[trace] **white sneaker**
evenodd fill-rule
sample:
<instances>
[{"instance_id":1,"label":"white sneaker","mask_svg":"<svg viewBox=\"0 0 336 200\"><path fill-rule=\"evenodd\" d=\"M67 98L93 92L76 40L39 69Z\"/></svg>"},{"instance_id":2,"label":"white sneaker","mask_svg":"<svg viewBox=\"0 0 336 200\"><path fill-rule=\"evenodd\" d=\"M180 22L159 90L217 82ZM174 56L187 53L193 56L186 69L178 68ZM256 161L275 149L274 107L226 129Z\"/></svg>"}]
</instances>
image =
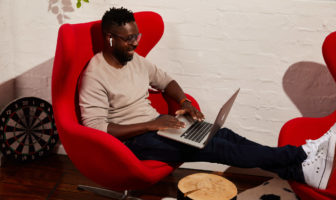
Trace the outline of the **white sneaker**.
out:
<instances>
[{"instance_id":1,"label":"white sneaker","mask_svg":"<svg viewBox=\"0 0 336 200\"><path fill-rule=\"evenodd\" d=\"M329 140L321 139L317 147L317 151L313 150L314 154L310 154L310 157L305 160L302 164L302 168L304 176L305 182L309 185L316 188L321 189L326 189L331 173L333 169L333 163L335 155L336 139L336 134L332 134L328 136ZM310 146L315 148L316 144Z\"/></svg>"},{"instance_id":2,"label":"white sneaker","mask_svg":"<svg viewBox=\"0 0 336 200\"><path fill-rule=\"evenodd\" d=\"M313 140L310 139L306 140L306 144L302 145L302 147L307 155L307 159L309 159L312 157L310 156L315 156L317 151L320 144L326 141L328 141L331 136L332 135L336 135L336 122L324 135L317 139Z\"/></svg>"}]
</instances>

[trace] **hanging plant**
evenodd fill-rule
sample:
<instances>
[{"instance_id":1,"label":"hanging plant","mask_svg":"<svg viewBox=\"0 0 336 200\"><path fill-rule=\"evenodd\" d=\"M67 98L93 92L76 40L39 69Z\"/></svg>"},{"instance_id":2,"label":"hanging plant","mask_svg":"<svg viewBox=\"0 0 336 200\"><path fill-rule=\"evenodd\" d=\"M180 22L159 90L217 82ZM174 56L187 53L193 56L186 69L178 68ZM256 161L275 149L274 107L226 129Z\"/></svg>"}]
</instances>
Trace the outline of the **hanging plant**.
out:
<instances>
[{"instance_id":1,"label":"hanging plant","mask_svg":"<svg viewBox=\"0 0 336 200\"><path fill-rule=\"evenodd\" d=\"M89 0L77 0L77 5L76 3L77 8L80 8L82 4L82 1L88 3L89 3Z\"/></svg>"}]
</instances>

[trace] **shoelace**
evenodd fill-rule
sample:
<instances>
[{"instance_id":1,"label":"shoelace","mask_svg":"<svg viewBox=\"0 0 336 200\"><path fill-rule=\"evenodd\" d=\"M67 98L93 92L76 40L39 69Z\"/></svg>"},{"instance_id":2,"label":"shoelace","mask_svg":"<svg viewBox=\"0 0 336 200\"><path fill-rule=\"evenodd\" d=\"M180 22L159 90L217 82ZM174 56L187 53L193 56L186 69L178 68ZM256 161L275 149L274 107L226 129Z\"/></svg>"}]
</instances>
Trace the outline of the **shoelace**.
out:
<instances>
[{"instance_id":1,"label":"shoelace","mask_svg":"<svg viewBox=\"0 0 336 200\"><path fill-rule=\"evenodd\" d=\"M317 151L316 156L312 157L314 158L307 159L301 164L304 166L314 164L314 162L318 161L318 159L319 159L323 156L324 152L323 154L324 147L321 148L321 149ZM319 173L320 167L317 167L315 172L318 173Z\"/></svg>"},{"instance_id":2,"label":"shoelace","mask_svg":"<svg viewBox=\"0 0 336 200\"><path fill-rule=\"evenodd\" d=\"M307 152L308 156L306 160L302 162L303 166L304 166L312 164L316 161L323 155L323 150L324 150L323 146L319 151L319 144L321 144L326 141L330 137L326 137L329 135L327 134L325 134L320 140L318 145L316 140L309 140L311 139L306 140L307 147L312 151ZM316 152L315 155L310 153L315 152Z\"/></svg>"},{"instance_id":3,"label":"shoelace","mask_svg":"<svg viewBox=\"0 0 336 200\"><path fill-rule=\"evenodd\" d=\"M310 150L310 151L306 153L309 155L307 155L309 158L312 152L316 152L318 150L318 146L314 140L309 139L307 140L306 141L306 145Z\"/></svg>"},{"instance_id":4,"label":"shoelace","mask_svg":"<svg viewBox=\"0 0 336 200\"><path fill-rule=\"evenodd\" d=\"M318 149L319 144L323 143L324 142L330 138L331 134L336 134L331 130L332 129L328 130L328 132L324 134L321 138L314 140L308 139L306 140L306 144L309 149L311 149L311 151L307 152L309 158L311 156L309 156L312 152L316 152Z\"/></svg>"}]
</instances>

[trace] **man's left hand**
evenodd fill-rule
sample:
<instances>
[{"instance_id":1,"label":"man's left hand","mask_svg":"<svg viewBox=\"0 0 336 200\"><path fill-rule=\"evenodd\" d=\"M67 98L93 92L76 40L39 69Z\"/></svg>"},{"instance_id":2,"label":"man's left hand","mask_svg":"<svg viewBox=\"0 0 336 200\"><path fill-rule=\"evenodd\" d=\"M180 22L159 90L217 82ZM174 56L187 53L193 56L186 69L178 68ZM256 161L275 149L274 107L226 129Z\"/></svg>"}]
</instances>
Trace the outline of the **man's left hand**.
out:
<instances>
[{"instance_id":1,"label":"man's left hand","mask_svg":"<svg viewBox=\"0 0 336 200\"><path fill-rule=\"evenodd\" d=\"M181 115L188 114L195 120L202 121L204 120L204 116L202 112L201 112L192 105L191 102L186 101L182 103L181 108L180 110L177 110L175 114L177 115Z\"/></svg>"}]
</instances>

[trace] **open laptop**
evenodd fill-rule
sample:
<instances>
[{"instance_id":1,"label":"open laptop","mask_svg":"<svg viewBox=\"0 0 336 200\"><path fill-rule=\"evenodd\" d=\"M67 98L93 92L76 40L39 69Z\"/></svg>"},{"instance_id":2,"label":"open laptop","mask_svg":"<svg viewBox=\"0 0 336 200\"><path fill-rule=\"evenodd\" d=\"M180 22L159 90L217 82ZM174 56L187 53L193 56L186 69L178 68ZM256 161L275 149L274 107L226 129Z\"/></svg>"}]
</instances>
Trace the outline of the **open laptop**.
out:
<instances>
[{"instance_id":1,"label":"open laptop","mask_svg":"<svg viewBox=\"0 0 336 200\"><path fill-rule=\"evenodd\" d=\"M238 89L222 107L219 112L214 123L212 124L208 122L204 121L200 122L193 120L189 115L181 115L176 117L180 120L186 124L185 128L177 129L170 129L162 130L158 131L158 135L171 139L193 146L199 148L204 148L204 147L223 125L236 98L240 89Z\"/></svg>"}]
</instances>

